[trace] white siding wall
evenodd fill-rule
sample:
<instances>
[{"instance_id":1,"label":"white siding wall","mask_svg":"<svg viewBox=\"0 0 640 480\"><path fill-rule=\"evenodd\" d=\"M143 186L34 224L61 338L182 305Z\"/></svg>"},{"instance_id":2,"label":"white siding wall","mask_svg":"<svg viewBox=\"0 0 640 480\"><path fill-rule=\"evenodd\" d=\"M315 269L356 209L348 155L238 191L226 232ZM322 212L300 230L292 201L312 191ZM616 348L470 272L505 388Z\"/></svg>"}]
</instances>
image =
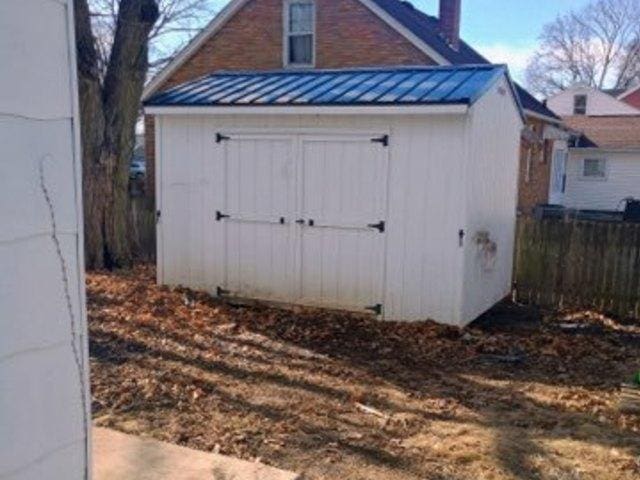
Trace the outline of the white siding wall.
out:
<instances>
[{"instance_id":1,"label":"white siding wall","mask_svg":"<svg viewBox=\"0 0 640 480\"><path fill-rule=\"evenodd\" d=\"M446 323L461 324L458 302L461 273L461 254L458 244L458 231L462 226L463 194L461 180L465 146L463 141L466 125L464 117L417 117L243 116L214 118L205 116L165 116L158 119L158 156L162 181L160 186L162 217L160 228L160 282L189 285L212 291L223 282L221 261L223 224L214 221L214 212L222 202L222 148L214 142L215 131L241 131L245 129L267 129L292 132L296 129L311 129L343 133L350 130L373 132L390 132L389 182L385 314L387 319L416 320L430 318Z\"/></svg>"},{"instance_id":2,"label":"white siding wall","mask_svg":"<svg viewBox=\"0 0 640 480\"><path fill-rule=\"evenodd\" d=\"M587 95L587 115L638 115L640 111L629 105L607 94L592 88L582 87L574 87L562 92L547 100L548 107L556 114L562 116L570 116L574 114L574 95Z\"/></svg>"},{"instance_id":3,"label":"white siding wall","mask_svg":"<svg viewBox=\"0 0 640 480\"><path fill-rule=\"evenodd\" d=\"M81 394L87 395L87 360L80 194L80 173L76 117L75 66L72 27L72 3L64 0L3 0L0 4L0 121L0 319L0 477L4 480L85 479L86 435ZM51 210L55 216L57 247L54 241ZM80 362L85 370L80 380L76 360ZM77 359L70 344L75 335ZM64 281L61 259L66 268ZM45 198L45 188L49 196L49 204Z\"/></svg>"},{"instance_id":4,"label":"white siding wall","mask_svg":"<svg viewBox=\"0 0 640 480\"><path fill-rule=\"evenodd\" d=\"M520 134L522 122L509 93L509 88L504 81L497 85L473 106L469 119L468 147L465 175L466 187L462 193L466 198L464 254L464 287L462 291L462 319L468 322L490 308L509 293L511 286L517 198L517 185L519 158Z\"/></svg>"},{"instance_id":5,"label":"white siding wall","mask_svg":"<svg viewBox=\"0 0 640 480\"><path fill-rule=\"evenodd\" d=\"M570 151L570 156L567 168L567 179L565 197L565 206L570 208L604 210L615 210L619 208L621 199L631 196L640 199L640 152L619 152L585 151L575 149ZM603 180L583 179L582 174L583 158L592 158L605 159L607 163L607 178Z\"/></svg>"}]
</instances>

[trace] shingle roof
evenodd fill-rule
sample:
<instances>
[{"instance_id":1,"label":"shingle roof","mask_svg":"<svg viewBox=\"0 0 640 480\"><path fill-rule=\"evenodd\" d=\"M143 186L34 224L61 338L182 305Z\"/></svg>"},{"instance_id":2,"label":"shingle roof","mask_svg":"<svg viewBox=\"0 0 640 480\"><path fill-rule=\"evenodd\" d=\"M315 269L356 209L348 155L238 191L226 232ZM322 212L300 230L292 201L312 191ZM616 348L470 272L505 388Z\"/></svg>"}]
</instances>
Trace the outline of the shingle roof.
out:
<instances>
[{"instance_id":1,"label":"shingle roof","mask_svg":"<svg viewBox=\"0 0 640 480\"><path fill-rule=\"evenodd\" d=\"M471 65L441 67L399 67L356 69L255 72L218 72L178 86L153 96L144 104L148 106L198 106L301 105L421 105L446 104L472 104L479 98L502 76L506 74L506 67L498 65Z\"/></svg>"},{"instance_id":2,"label":"shingle roof","mask_svg":"<svg viewBox=\"0 0 640 480\"><path fill-rule=\"evenodd\" d=\"M623 149L640 149L640 116L572 116L564 118L565 124L574 130L583 134L576 146L582 148Z\"/></svg>"},{"instance_id":3,"label":"shingle roof","mask_svg":"<svg viewBox=\"0 0 640 480\"><path fill-rule=\"evenodd\" d=\"M373 0L377 5L394 18L406 28L432 48L449 62L456 65L469 64L489 64L490 62L465 42L461 40L459 49L455 50L449 46L445 39L440 33L439 22L437 18L426 14L412 6L409 2L398 0ZM523 108L544 116L560 120L558 116L523 88L516 84L516 88Z\"/></svg>"}]
</instances>

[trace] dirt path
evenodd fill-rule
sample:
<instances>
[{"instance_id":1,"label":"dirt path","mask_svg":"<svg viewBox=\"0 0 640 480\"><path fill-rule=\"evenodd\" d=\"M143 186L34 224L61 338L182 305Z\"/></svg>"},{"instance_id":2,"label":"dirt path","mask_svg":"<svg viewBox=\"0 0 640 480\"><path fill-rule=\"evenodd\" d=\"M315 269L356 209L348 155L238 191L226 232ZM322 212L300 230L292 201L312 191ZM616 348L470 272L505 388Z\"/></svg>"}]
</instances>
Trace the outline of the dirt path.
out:
<instances>
[{"instance_id":1,"label":"dirt path","mask_svg":"<svg viewBox=\"0 0 640 480\"><path fill-rule=\"evenodd\" d=\"M513 307L501 307L466 331L429 324L381 323L369 318L307 309L284 310L256 307L234 307L194 292L155 287L151 268L138 268L133 272L114 275L95 273L88 276L93 408L96 424L200 449L262 461L273 466L303 472L308 479L441 479L453 480L480 479L619 480L640 478L640 417L617 412L618 386L640 368L640 325L620 325L594 315L579 315L569 321L579 327L561 328L558 318L541 318L534 312Z\"/></svg>"}]
</instances>

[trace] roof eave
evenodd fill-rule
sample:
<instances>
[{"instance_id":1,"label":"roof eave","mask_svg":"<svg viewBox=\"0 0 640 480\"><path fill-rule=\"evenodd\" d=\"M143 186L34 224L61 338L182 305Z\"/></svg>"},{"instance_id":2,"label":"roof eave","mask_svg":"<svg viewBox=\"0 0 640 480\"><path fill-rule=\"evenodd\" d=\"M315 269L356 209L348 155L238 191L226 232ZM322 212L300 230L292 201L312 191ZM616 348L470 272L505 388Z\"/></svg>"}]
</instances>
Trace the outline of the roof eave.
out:
<instances>
[{"instance_id":1,"label":"roof eave","mask_svg":"<svg viewBox=\"0 0 640 480\"><path fill-rule=\"evenodd\" d=\"M210 105L196 106L174 106L148 105L144 107L145 114L152 115L264 115L272 114L277 115L467 115L470 106L466 103L447 104L415 105L347 105L343 106L327 105L264 105L230 106L222 105L214 106Z\"/></svg>"},{"instance_id":2,"label":"roof eave","mask_svg":"<svg viewBox=\"0 0 640 480\"><path fill-rule=\"evenodd\" d=\"M554 118L525 108L524 112L526 116L534 118L558 125L562 125L564 123L562 119L560 118Z\"/></svg>"},{"instance_id":3,"label":"roof eave","mask_svg":"<svg viewBox=\"0 0 640 480\"><path fill-rule=\"evenodd\" d=\"M570 147L570 150L577 151L592 152L615 153L636 153L640 152L640 146L622 147L590 146L592 147Z\"/></svg>"}]
</instances>

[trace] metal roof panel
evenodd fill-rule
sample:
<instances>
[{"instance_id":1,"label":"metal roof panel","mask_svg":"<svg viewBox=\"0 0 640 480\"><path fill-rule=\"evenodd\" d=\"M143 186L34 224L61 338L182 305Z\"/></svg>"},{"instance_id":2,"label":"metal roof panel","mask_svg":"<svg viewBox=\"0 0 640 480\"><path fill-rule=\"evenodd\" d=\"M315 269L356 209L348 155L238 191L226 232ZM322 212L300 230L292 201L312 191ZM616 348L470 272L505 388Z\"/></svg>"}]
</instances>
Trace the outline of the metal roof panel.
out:
<instances>
[{"instance_id":1,"label":"metal roof panel","mask_svg":"<svg viewBox=\"0 0 640 480\"><path fill-rule=\"evenodd\" d=\"M219 72L178 86L154 96L144 103L148 106L217 106L270 105L372 105L435 104L448 103L471 104L486 92L499 76L508 74L505 66L498 65L432 66L339 69L335 70L302 70L239 72Z\"/></svg>"}]
</instances>

